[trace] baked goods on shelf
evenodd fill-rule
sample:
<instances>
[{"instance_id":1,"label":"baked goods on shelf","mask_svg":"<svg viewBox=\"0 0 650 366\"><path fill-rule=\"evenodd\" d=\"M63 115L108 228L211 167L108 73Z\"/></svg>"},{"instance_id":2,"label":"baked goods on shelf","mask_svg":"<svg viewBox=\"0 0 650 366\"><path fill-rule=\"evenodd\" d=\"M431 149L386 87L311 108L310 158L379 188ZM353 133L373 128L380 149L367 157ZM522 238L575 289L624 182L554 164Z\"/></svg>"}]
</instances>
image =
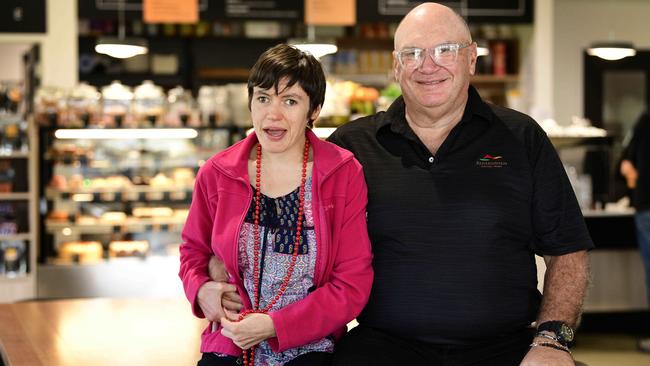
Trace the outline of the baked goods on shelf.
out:
<instances>
[{"instance_id":1,"label":"baked goods on shelf","mask_svg":"<svg viewBox=\"0 0 650 366\"><path fill-rule=\"evenodd\" d=\"M174 213L172 209L168 207L138 207L133 209L133 216L139 218L163 217L171 217Z\"/></svg>"},{"instance_id":2,"label":"baked goods on shelf","mask_svg":"<svg viewBox=\"0 0 650 366\"><path fill-rule=\"evenodd\" d=\"M149 242L145 240L138 241L113 241L109 243L109 257L113 258L116 257L122 257L137 256L144 257L149 249Z\"/></svg>"},{"instance_id":3,"label":"baked goods on shelf","mask_svg":"<svg viewBox=\"0 0 650 366\"><path fill-rule=\"evenodd\" d=\"M60 244L58 251L58 262L63 263L93 263L100 262L103 258L103 251L101 243L97 241L71 241Z\"/></svg>"}]
</instances>

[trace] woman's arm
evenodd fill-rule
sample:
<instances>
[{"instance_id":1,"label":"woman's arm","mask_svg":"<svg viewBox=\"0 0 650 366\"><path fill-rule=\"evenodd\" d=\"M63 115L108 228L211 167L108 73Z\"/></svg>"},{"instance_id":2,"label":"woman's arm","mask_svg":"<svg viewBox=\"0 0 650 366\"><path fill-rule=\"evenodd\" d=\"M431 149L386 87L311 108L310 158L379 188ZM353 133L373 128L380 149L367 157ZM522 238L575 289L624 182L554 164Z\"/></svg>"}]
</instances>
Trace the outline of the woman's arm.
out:
<instances>
[{"instance_id":1,"label":"woman's arm","mask_svg":"<svg viewBox=\"0 0 650 366\"><path fill-rule=\"evenodd\" d=\"M210 209L208 196L204 181L204 172L200 170L196 180L191 204L186 222L181 235L182 241L180 248L180 266L179 277L181 278L186 296L192 305L194 315L201 318L206 317L212 321L218 321L220 318L214 309L220 307L220 299L219 292L227 291L229 284L212 282L208 276L208 261L213 254L210 243L213 223L212 219L213 215Z\"/></svg>"}]
</instances>

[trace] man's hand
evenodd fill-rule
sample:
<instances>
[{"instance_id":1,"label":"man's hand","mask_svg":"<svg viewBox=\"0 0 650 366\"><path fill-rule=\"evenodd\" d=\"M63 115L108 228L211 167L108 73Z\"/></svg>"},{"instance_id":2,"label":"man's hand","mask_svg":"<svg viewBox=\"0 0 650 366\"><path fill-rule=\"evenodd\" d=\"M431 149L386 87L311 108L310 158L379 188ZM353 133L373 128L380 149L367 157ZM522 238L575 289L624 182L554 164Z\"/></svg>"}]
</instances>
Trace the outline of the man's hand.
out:
<instances>
[{"instance_id":1,"label":"man's hand","mask_svg":"<svg viewBox=\"0 0 650 366\"><path fill-rule=\"evenodd\" d=\"M221 332L224 336L230 338L236 345L245 350L250 348L269 338L276 337L276 332L271 317L266 314L255 313L247 315L242 321L232 321L225 317L221 318L221 323L222 327Z\"/></svg>"},{"instance_id":2,"label":"man's hand","mask_svg":"<svg viewBox=\"0 0 650 366\"><path fill-rule=\"evenodd\" d=\"M225 264L216 257L212 256L209 261L208 270L209 277L214 281L220 283L225 283L229 280L229 275L225 268ZM221 298L221 306L225 309L235 312L239 312L242 307L242 303L241 299L236 291L224 291ZM218 321L225 314L221 313L215 321Z\"/></svg>"},{"instance_id":3,"label":"man's hand","mask_svg":"<svg viewBox=\"0 0 650 366\"><path fill-rule=\"evenodd\" d=\"M570 354L565 351L543 346L538 346L534 347L531 347L529 351L519 366L574 366L575 362ZM540 338L536 338L534 342L540 343L543 342L549 342L549 339ZM550 343L554 343L551 340Z\"/></svg>"},{"instance_id":4,"label":"man's hand","mask_svg":"<svg viewBox=\"0 0 650 366\"><path fill-rule=\"evenodd\" d=\"M217 322L225 316L224 308L235 311L239 311L241 308L241 300L237 292L236 286L225 282L219 282L209 281L202 285L199 290L197 296L198 304L206 318L207 319L213 322Z\"/></svg>"},{"instance_id":5,"label":"man's hand","mask_svg":"<svg viewBox=\"0 0 650 366\"><path fill-rule=\"evenodd\" d=\"M208 265L208 274L211 279L216 282L227 282L229 278L229 275L222 261L215 256L211 256Z\"/></svg>"}]
</instances>

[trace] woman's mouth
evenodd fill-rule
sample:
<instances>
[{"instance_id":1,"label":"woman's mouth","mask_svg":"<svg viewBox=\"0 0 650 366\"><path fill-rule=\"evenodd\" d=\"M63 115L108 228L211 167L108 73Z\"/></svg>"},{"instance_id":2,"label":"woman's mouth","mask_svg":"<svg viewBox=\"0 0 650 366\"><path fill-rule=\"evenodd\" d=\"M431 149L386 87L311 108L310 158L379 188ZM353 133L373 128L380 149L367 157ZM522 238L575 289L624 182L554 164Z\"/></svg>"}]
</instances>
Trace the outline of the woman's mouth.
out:
<instances>
[{"instance_id":1,"label":"woman's mouth","mask_svg":"<svg viewBox=\"0 0 650 366\"><path fill-rule=\"evenodd\" d=\"M264 128L263 130L268 139L275 141L281 140L283 138L287 131L286 129L276 128Z\"/></svg>"}]
</instances>

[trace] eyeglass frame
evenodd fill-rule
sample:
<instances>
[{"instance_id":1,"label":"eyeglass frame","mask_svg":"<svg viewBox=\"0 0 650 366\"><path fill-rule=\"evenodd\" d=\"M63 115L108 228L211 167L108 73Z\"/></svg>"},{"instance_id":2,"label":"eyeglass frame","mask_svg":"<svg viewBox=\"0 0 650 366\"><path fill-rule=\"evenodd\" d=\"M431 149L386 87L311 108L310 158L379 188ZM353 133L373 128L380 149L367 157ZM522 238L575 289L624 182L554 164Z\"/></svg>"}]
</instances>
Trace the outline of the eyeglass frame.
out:
<instances>
[{"instance_id":1,"label":"eyeglass frame","mask_svg":"<svg viewBox=\"0 0 650 366\"><path fill-rule=\"evenodd\" d=\"M407 47L400 50L394 50L395 55L398 61L399 65L405 69L415 70L421 67L424 63L426 56L414 67L407 67L402 60L402 54L406 51L412 51L416 50L425 51L427 55L431 55L433 62L437 65L443 67L447 67L453 65L457 60L458 55L459 51L472 45L476 42L459 43L455 42L445 42L429 48L411 47ZM455 46L454 50L455 54L454 58L454 62L449 64L441 64L436 61L435 50L443 46Z\"/></svg>"}]
</instances>

